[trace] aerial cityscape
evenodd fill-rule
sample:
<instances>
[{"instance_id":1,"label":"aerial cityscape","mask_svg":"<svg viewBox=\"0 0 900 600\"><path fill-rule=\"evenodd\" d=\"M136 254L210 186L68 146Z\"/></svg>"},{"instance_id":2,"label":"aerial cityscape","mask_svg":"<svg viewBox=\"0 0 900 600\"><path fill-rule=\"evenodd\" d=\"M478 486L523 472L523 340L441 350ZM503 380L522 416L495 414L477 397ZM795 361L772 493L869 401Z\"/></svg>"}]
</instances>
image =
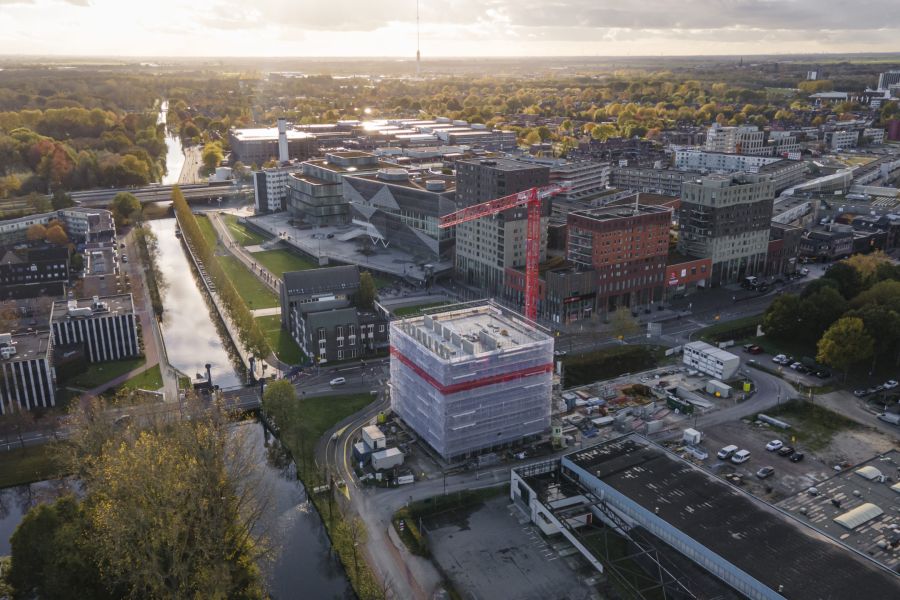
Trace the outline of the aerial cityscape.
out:
<instances>
[{"instance_id":1,"label":"aerial cityscape","mask_svg":"<svg viewBox=\"0 0 900 600\"><path fill-rule=\"evenodd\" d=\"M0 0L0 440L0 599L180 598L421 600L900 599L900 11L892 0L843 5L806 1L670 2L409 0L309 2L206 0L142 3L107 0Z\"/></svg>"}]
</instances>

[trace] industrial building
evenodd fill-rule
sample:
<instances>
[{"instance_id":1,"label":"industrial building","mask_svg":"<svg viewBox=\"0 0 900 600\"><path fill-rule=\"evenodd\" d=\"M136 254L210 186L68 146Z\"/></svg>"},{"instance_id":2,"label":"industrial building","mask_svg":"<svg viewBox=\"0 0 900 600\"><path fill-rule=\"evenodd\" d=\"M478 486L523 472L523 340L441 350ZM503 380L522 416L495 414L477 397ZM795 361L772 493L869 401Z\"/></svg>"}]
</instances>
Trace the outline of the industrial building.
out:
<instances>
[{"instance_id":1,"label":"industrial building","mask_svg":"<svg viewBox=\"0 0 900 600\"><path fill-rule=\"evenodd\" d=\"M740 357L702 341L695 341L684 345L683 352L683 363L690 368L697 370L719 380L728 380L736 374L740 366Z\"/></svg>"},{"instance_id":2,"label":"industrial building","mask_svg":"<svg viewBox=\"0 0 900 600\"><path fill-rule=\"evenodd\" d=\"M133 299L131 293L118 295L54 302L52 309L50 322L54 345L58 347L71 346L80 346L89 362L102 362L133 357L140 355L140 346L137 328L138 319L134 312Z\"/></svg>"},{"instance_id":3,"label":"industrial building","mask_svg":"<svg viewBox=\"0 0 900 600\"><path fill-rule=\"evenodd\" d=\"M635 597L788 599L795 600L821 600L825 598L896 598L900 578L856 548L843 545L818 531L816 524L772 506L634 433L553 460L513 469L509 495L547 535L562 533L604 576L626 588ZM614 536L618 553L609 553L609 538ZM631 562L624 564L621 559L623 542ZM640 565L644 577L635 577L633 564Z\"/></svg>"},{"instance_id":4,"label":"industrial building","mask_svg":"<svg viewBox=\"0 0 900 600\"><path fill-rule=\"evenodd\" d=\"M481 451L505 447L549 430L553 359L553 339L534 324L492 303L482 303L391 322L390 343L391 398L392 410L445 460L461 459Z\"/></svg>"},{"instance_id":5,"label":"industrial building","mask_svg":"<svg viewBox=\"0 0 900 600\"><path fill-rule=\"evenodd\" d=\"M0 415L7 415L14 411L31 410L55 406L55 374L51 366L52 356L52 346L49 332L44 331L14 335L7 333L0 333Z\"/></svg>"}]
</instances>

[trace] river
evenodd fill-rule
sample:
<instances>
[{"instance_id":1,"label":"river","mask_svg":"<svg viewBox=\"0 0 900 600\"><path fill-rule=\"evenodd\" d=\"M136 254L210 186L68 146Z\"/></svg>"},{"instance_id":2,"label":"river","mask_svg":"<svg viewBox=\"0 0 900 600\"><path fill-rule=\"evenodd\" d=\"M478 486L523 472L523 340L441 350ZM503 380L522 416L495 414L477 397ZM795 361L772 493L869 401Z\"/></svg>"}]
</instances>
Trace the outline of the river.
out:
<instances>
[{"instance_id":1,"label":"river","mask_svg":"<svg viewBox=\"0 0 900 600\"><path fill-rule=\"evenodd\" d=\"M162 293L162 299L165 309L162 325L162 332L169 360L174 367L191 377L205 373L204 364L210 363L213 383L223 388L229 388L243 383L242 369L238 365L238 360L206 294L200 290L200 284L191 268L190 260L179 238L175 236L176 222L174 217L147 222L158 238L159 252L158 262L166 283Z\"/></svg>"},{"instance_id":2,"label":"river","mask_svg":"<svg viewBox=\"0 0 900 600\"><path fill-rule=\"evenodd\" d=\"M167 146L166 163L166 172L161 181L162 185L170 185L178 183L185 160L185 156L182 147L180 139L175 132L167 130L165 141ZM163 100L161 106L160 111L158 115L157 124L167 124L168 100Z\"/></svg>"}]
</instances>

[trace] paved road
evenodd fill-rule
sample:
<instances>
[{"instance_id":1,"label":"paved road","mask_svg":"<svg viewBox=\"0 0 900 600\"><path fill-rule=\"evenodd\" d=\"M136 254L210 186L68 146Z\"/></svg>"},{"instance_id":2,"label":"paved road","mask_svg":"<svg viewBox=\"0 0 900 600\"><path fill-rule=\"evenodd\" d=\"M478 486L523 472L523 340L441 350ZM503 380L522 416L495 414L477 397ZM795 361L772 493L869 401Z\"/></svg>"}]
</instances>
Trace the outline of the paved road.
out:
<instances>
[{"instance_id":1,"label":"paved road","mask_svg":"<svg viewBox=\"0 0 900 600\"><path fill-rule=\"evenodd\" d=\"M185 159L183 165L178 181L179 185L190 184L196 184L201 183L205 180L200 175L200 170L203 165L201 155L201 146L196 145L185 147L183 151Z\"/></svg>"}]
</instances>

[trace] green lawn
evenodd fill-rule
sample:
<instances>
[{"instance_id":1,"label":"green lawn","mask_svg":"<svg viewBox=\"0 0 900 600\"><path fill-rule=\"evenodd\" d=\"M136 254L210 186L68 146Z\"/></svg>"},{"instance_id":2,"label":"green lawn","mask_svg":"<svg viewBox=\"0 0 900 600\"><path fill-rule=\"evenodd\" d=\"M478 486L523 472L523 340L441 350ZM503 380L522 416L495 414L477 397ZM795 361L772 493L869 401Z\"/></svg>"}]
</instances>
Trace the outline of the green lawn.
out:
<instances>
[{"instance_id":1,"label":"green lawn","mask_svg":"<svg viewBox=\"0 0 900 600\"><path fill-rule=\"evenodd\" d=\"M285 271L297 271L318 268L316 262L311 259L303 257L290 251L281 249L265 251L252 254L253 259L264 266L275 276L280 278Z\"/></svg>"},{"instance_id":2,"label":"green lawn","mask_svg":"<svg viewBox=\"0 0 900 600\"><path fill-rule=\"evenodd\" d=\"M151 391L155 391L163 387L163 382L159 364L158 364L131 378L121 385L120 388L135 389L141 389Z\"/></svg>"},{"instance_id":3,"label":"green lawn","mask_svg":"<svg viewBox=\"0 0 900 600\"><path fill-rule=\"evenodd\" d=\"M206 215L198 214L196 218L197 223L202 234L207 243L213 248L217 247L218 238L212 224Z\"/></svg>"},{"instance_id":4,"label":"green lawn","mask_svg":"<svg viewBox=\"0 0 900 600\"><path fill-rule=\"evenodd\" d=\"M15 448L7 452L5 444L0 451L0 488L21 485L41 480L55 478L60 475L55 459L55 448L49 443L36 446L21 448Z\"/></svg>"},{"instance_id":5,"label":"green lawn","mask_svg":"<svg viewBox=\"0 0 900 600\"><path fill-rule=\"evenodd\" d=\"M92 389L143 365L147 361L142 356L140 358L89 364L84 372L77 375L64 382L67 385L87 389Z\"/></svg>"},{"instance_id":6,"label":"green lawn","mask_svg":"<svg viewBox=\"0 0 900 600\"><path fill-rule=\"evenodd\" d=\"M231 214L227 214L222 217L225 223L235 240L242 246L258 245L265 241L269 238L250 229L243 224L238 222L239 216Z\"/></svg>"},{"instance_id":7,"label":"green lawn","mask_svg":"<svg viewBox=\"0 0 900 600\"><path fill-rule=\"evenodd\" d=\"M250 309L269 308L279 306L278 297L254 275L236 258L231 256L216 257L228 277L246 302Z\"/></svg>"},{"instance_id":8,"label":"green lawn","mask_svg":"<svg viewBox=\"0 0 900 600\"><path fill-rule=\"evenodd\" d=\"M442 306L448 304L447 300L446 301L435 302L418 305L402 307L392 311L393 315L397 317L403 317L416 314L425 309Z\"/></svg>"},{"instance_id":9,"label":"green lawn","mask_svg":"<svg viewBox=\"0 0 900 600\"><path fill-rule=\"evenodd\" d=\"M289 403L267 401L264 405L265 412L273 418L280 430L279 438L290 450L301 473L310 476L313 450L318 439L330 428L343 419L359 411L375 399L369 394L350 394L336 396L302 397L297 401Z\"/></svg>"},{"instance_id":10,"label":"green lawn","mask_svg":"<svg viewBox=\"0 0 900 600\"><path fill-rule=\"evenodd\" d=\"M278 314L269 316L255 317L270 346L281 361L293 365L299 364L305 362L306 358L299 347L286 330L281 328L281 318Z\"/></svg>"}]
</instances>

